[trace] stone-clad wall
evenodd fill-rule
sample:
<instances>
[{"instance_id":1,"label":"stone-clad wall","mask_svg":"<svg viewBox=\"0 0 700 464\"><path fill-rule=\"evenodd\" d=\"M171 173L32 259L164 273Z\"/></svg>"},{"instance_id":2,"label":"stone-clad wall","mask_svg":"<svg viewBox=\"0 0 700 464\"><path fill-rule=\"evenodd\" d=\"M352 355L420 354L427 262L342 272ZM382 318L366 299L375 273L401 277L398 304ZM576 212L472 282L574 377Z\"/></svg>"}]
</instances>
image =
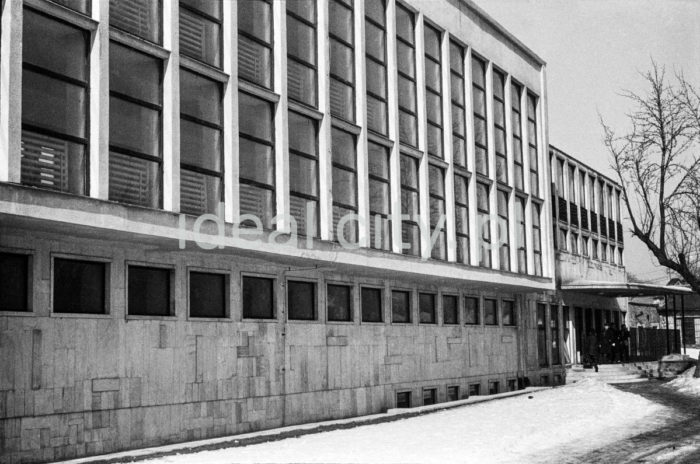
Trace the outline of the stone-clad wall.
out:
<instances>
[{"instance_id":1,"label":"stone-clad wall","mask_svg":"<svg viewBox=\"0 0 700 464\"><path fill-rule=\"evenodd\" d=\"M0 238L0 250L24 249L33 252L33 313L0 313L0 462L47 461L146 446L227 435L313 421L375 413L394 407L396 391L411 390L414 404L421 404L423 387L437 387L439 401L446 401L446 386L458 385L464 397L470 384L479 383L485 393L488 380L499 380L503 392L507 380L536 372L536 334L531 310L523 311L523 295L504 295L517 300L518 317L527 327L443 326L439 310L437 325L375 323L359 324L359 291L354 291L354 323L284 321L284 276L318 279L319 317L325 318L325 280L361 283L412 290L415 304L417 290L462 291L364 277L295 269L252 259L198 252L151 249L133 244L82 239L4 231ZM51 315L51 256L55 253L104 258L110 262L109 315ZM125 306L125 262L168 264L175 268L175 315L171 317L127 317ZM230 271L230 318L220 320L190 320L187 315L186 269L190 266ZM241 321L240 278L241 271L277 275L276 295L277 321ZM384 320L390 320L389 291L385 291ZM413 321L417 320L417 308L413 308Z\"/></svg>"}]
</instances>

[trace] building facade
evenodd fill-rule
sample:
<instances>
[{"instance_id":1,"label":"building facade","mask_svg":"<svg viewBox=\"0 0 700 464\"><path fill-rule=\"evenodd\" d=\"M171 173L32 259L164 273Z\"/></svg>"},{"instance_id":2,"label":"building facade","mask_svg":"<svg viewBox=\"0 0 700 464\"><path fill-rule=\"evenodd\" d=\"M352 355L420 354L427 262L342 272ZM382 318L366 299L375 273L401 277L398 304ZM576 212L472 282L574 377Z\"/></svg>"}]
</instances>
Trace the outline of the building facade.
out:
<instances>
[{"instance_id":1,"label":"building facade","mask_svg":"<svg viewBox=\"0 0 700 464\"><path fill-rule=\"evenodd\" d=\"M4 0L0 29L0 462L46 461L244 432L450 400L563 381L570 321L576 310L557 289L557 276L592 268L619 274L622 265L559 252L551 245L566 221L553 198L548 150L545 63L469 0L357 0L299 1ZM597 231L567 222L567 230L581 243ZM595 245L616 257L622 245L607 235ZM618 216L590 211L589 222L605 227Z\"/></svg>"}]
</instances>

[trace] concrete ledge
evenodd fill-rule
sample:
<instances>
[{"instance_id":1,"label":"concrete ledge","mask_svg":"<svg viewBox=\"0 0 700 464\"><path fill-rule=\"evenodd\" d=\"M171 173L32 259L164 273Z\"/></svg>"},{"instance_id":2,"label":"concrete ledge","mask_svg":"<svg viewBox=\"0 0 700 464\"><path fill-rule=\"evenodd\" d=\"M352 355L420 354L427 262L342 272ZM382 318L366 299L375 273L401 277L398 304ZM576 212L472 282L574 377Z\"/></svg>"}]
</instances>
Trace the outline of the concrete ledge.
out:
<instances>
[{"instance_id":1,"label":"concrete ledge","mask_svg":"<svg viewBox=\"0 0 700 464\"><path fill-rule=\"evenodd\" d=\"M522 390L485 396L476 396L468 399L404 409L389 409L387 413L284 427L256 432L218 438L134 450L111 454L95 456L65 461L59 461L65 464L108 464L141 461L179 454L189 454L205 451L245 446L291 438L299 437L305 435L344 429L348 429L364 425L370 425L395 421L445 410L538 392L551 389L551 387L530 387Z\"/></svg>"}]
</instances>

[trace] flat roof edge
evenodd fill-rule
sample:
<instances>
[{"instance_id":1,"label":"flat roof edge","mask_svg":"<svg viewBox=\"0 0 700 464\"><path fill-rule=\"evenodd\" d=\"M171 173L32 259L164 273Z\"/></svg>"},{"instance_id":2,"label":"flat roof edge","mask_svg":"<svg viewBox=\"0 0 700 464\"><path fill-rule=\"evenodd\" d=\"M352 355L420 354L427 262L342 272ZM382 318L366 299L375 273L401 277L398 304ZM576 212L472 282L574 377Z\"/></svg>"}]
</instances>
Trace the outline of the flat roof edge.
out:
<instances>
[{"instance_id":1,"label":"flat roof edge","mask_svg":"<svg viewBox=\"0 0 700 464\"><path fill-rule=\"evenodd\" d=\"M464 7L477 15L506 39L515 47L541 66L545 66L547 62L520 40L472 0L447 0L459 8Z\"/></svg>"}]
</instances>

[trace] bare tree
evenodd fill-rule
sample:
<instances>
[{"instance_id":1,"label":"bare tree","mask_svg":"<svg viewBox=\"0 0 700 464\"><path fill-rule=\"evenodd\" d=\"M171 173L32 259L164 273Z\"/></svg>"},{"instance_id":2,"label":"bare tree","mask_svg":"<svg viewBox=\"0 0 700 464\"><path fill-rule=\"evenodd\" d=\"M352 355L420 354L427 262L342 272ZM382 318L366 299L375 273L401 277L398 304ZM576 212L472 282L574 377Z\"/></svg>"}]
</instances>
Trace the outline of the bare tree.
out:
<instances>
[{"instance_id":1,"label":"bare tree","mask_svg":"<svg viewBox=\"0 0 700 464\"><path fill-rule=\"evenodd\" d=\"M642 75L648 87L644 94L625 91L622 95L632 103L633 110L627 114L630 125L621 136L601 119L606 147L612 156L612 162L622 188L623 198L631 223L631 233L643 242L662 266L672 270L685 280L696 293L700 294L700 151L698 147L700 140L700 94L680 72L668 79L664 68L652 61L652 69Z\"/></svg>"}]
</instances>

